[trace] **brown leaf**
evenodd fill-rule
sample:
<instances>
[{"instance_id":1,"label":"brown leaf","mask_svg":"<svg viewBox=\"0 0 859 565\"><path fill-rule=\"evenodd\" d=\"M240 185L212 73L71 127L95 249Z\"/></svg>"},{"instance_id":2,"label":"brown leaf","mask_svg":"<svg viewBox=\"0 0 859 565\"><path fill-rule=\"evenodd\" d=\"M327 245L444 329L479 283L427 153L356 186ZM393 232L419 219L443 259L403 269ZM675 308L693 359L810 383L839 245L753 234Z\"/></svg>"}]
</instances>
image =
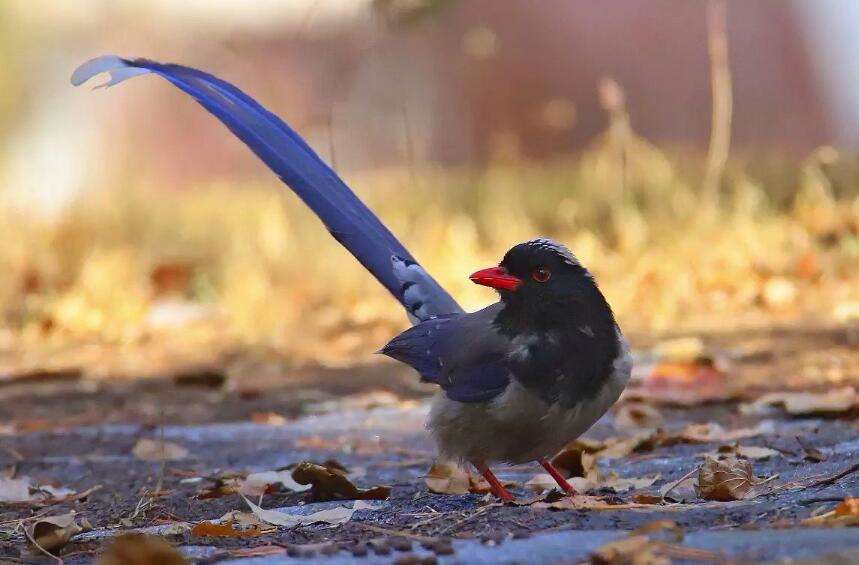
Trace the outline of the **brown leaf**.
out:
<instances>
[{"instance_id":1,"label":"brown leaf","mask_svg":"<svg viewBox=\"0 0 859 565\"><path fill-rule=\"evenodd\" d=\"M702 456L716 459L720 459L730 457L734 457L755 460L762 460L781 455L780 452L770 448L757 446L722 445L715 451L701 454Z\"/></svg>"},{"instance_id":2,"label":"brown leaf","mask_svg":"<svg viewBox=\"0 0 859 565\"><path fill-rule=\"evenodd\" d=\"M558 510L618 510L647 507L648 505L633 503L625 503L608 500L604 497L583 495L577 495L573 496L564 496L557 500L551 502L545 501L536 501L532 506L538 508L548 508Z\"/></svg>"},{"instance_id":3,"label":"brown leaf","mask_svg":"<svg viewBox=\"0 0 859 565\"><path fill-rule=\"evenodd\" d=\"M551 459L551 463L557 469L567 478L572 477L579 477L590 478L596 471L596 457L588 451L588 447L575 440L569 444Z\"/></svg>"},{"instance_id":4,"label":"brown leaf","mask_svg":"<svg viewBox=\"0 0 859 565\"><path fill-rule=\"evenodd\" d=\"M695 443L730 442L757 436L761 434L761 430L757 428L739 428L731 430L725 430L721 425L714 423L709 423L705 424L690 424L678 435L678 439L684 442Z\"/></svg>"},{"instance_id":5,"label":"brown leaf","mask_svg":"<svg viewBox=\"0 0 859 565\"><path fill-rule=\"evenodd\" d=\"M619 429L632 430L639 430L643 428L655 428L659 426L663 419L661 414L658 409L648 404L639 402L625 402L617 408L614 418L614 423Z\"/></svg>"},{"instance_id":6,"label":"brown leaf","mask_svg":"<svg viewBox=\"0 0 859 565\"><path fill-rule=\"evenodd\" d=\"M242 538L258 537L263 533L259 528L237 529L230 524L218 524L210 522L200 522L193 527L191 531L192 535L198 537L219 537Z\"/></svg>"},{"instance_id":7,"label":"brown leaf","mask_svg":"<svg viewBox=\"0 0 859 565\"><path fill-rule=\"evenodd\" d=\"M631 500L636 503L644 505L652 505L659 504L663 501L663 497L659 495L655 494L645 493L636 493L631 496Z\"/></svg>"},{"instance_id":8,"label":"brown leaf","mask_svg":"<svg viewBox=\"0 0 859 565\"><path fill-rule=\"evenodd\" d=\"M670 565L670 559L655 554L657 547L644 535L633 535L602 545L591 554L591 563L601 565Z\"/></svg>"},{"instance_id":9,"label":"brown leaf","mask_svg":"<svg viewBox=\"0 0 859 565\"><path fill-rule=\"evenodd\" d=\"M390 487L384 486L376 486L369 489L361 489L355 486L345 475L342 470L332 466L324 466L305 461L298 464L292 471L292 477L298 484L311 485L311 500L316 501L345 500L386 500L390 494Z\"/></svg>"},{"instance_id":10,"label":"brown leaf","mask_svg":"<svg viewBox=\"0 0 859 565\"><path fill-rule=\"evenodd\" d=\"M180 445L174 443L158 440L145 438L141 438L135 445L132 450L133 455L142 461L175 461L185 459L189 454L188 450Z\"/></svg>"},{"instance_id":11,"label":"brown leaf","mask_svg":"<svg viewBox=\"0 0 859 565\"><path fill-rule=\"evenodd\" d=\"M430 492L441 494L466 494L470 492L475 481L470 474L454 463L448 462L435 462L430 468L424 478L426 484Z\"/></svg>"},{"instance_id":12,"label":"brown leaf","mask_svg":"<svg viewBox=\"0 0 859 565\"><path fill-rule=\"evenodd\" d=\"M273 426L283 426L287 424L287 419L282 415L272 412L253 412L251 415L251 422Z\"/></svg>"},{"instance_id":13,"label":"brown leaf","mask_svg":"<svg viewBox=\"0 0 859 565\"><path fill-rule=\"evenodd\" d=\"M30 540L46 551L53 553L65 546L74 535L83 531L83 527L76 522L74 512L61 515L40 518L29 525L27 531L29 541Z\"/></svg>"},{"instance_id":14,"label":"brown leaf","mask_svg":"<svg viewBox=\"0 0 859 565\"><path fill-rule=\"evenodd\" d=\"M834 389L819 393L807 392L778 392L766 394L757 399L754 403L743 407L743 412L753 414L766 413L768 408L774 406L780 406L790 415L801 416L824 415L837 415L851 410L859 404L859 396L853 387L848 386L838 389Z\"/></svg>"},{"instance_id":15,"label":"brown leaf","mask_svg":"<svg viewBox=\"0 0 859 565\"><path fill-rule=\"evenodd\" d=\"M835 509L829 512L803 520L801 523L808 526L822 526L827 527L850 526L859 526L859 498L853 497L848 497L838 504Z\"/></svg>"},{"instance_id":16,"label":"brown leaf","mask_svg":"<svg viewBox=\"0 0 859 565\"><path fill-rule=\"evenodd\" d=\"M697 492L702 498L719 501L729 501L740 500L752 495L756 481L751 464L748 460L742 460L731 458L721 461L708 457L699 469L698 475Z\"/></svg>"},{"instance_id":17,"label":"brown leaf","mask_svg":"<svg viewBox=\"0 0 859 565\"><path fill-rule=\"evenodd\" d=\"M97 561L97 565L188 565L187 559L168 543L159 537L134 534L126 534L118 537L109 545L105 552Z\"/></svg>"}]
</instances>

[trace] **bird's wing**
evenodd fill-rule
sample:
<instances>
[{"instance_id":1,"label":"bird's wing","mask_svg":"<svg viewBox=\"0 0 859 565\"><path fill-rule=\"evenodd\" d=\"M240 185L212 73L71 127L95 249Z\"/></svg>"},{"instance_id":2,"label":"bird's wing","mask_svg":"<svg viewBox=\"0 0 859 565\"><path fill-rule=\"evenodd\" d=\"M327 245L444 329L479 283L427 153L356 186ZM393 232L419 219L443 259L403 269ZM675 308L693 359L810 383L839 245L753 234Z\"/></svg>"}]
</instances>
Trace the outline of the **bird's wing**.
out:
<instances>
[{"instance_id":1,"label":"bird's wing","mask_svg":"<svg viewBox=\"0 0 859 565\"><path fill-rule=\"evenodd\" d=\"M489 400L502 393L509 384L511 375L507 365L507 355L509 351L509 341L494 329L492 322L500 305L496 304L475 313L441 317L418 324L395 337L379 352L411 366L419 372L422 381L439 384L449 398L462 402L481 402Z\"/></svg>"},{"instance_id":2,"label":"bird's wing","mask_svg":"<svg viewBox=\"0 0 859 565\"><path fill-rule=\"evenodd\" d=\"M236 87L216 77L196 69L172 64L163 64L143 59L130 60L114 56L102 56L84 63L74 71L70 81L76 86L101 73L110 73L110 80L101 86L111 86L140 74L153 73L162 77L189 95L223 123L238 137L315 212L333 236L401 302L414 322L428 320L436 316L463 312L461 308L445 290L423 269L396 238L338 176L308 145L302 138L283 121Z\"/></svg>"}]
</instances>

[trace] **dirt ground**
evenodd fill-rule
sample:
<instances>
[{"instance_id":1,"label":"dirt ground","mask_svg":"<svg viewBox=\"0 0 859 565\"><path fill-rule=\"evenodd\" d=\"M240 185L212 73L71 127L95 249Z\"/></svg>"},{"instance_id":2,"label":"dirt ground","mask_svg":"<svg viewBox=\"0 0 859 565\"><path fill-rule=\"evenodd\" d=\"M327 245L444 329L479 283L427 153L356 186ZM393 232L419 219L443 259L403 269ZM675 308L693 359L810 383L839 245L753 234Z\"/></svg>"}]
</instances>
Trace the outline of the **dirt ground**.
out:
<instances>
[{"instance_id":1,"label":"dirt ground","mask_svg":"<svg viewBox=\"0 0 859 565\"><path fill-rule=\"evenodd\" d=\"M722 431L757 430L736 439L652 442L614 459L598 459L600 473L625 478L658 477L651 484L622 493L603 486L586 494L605 502L601 508L557 508L522 485L538 473L537 465L497 468L500 478L510 481L519 504L498 504L483 494L433 494L423 479L434 459L433 447L422 426L431 389L418 385L411 373L391 363L339 369L312 367L284 374L265 369L236 383L215 367L142 380L87 380L74 373L48 373L4 381L0 389L0 466L8 477L30 477L38 485L51 485L90 495L62 501L0 503L0 560L7 562L54 562L28 545L21 530L35 517L75 511L92 526L56 553L68 564L94 561L116 533L147 528L181 549L192 562L213 562L257 555L257 559L327 558L376 560L382 562L443 562L556 560L557 536L593 532L587 542L560 561L588 560L597 546L657 520L668 520L700 549L670 555L679 561L773 559L794 556L784 543L798 527L810 533L795 557L859 550L857 531L810 528L807 519L831 511L841 500L859 496L859 422L856 407L790 412L780 405L748 408L767 391L844 389L859 385L859 353L855 335L843 327L810 330L783 329L703 336L705 351L694 363L653 361L659 342L632 336L640 357L636 395L659 417L658 427L672 438L692 424L719 424ZM239 494L206 495L218 478L283 468L304 460L319 462L333 459L349 469L357 486L390 485L391 497L338 526L318 524L268 530L253 537L194 536L187 526L249 507ZM702 465L702 453L733 445L768 448L770 455L750 458L756 478L769 480L747 498L726 502L708 501L691 494L629 507L630 502L658 493ZM261 498L263 508L323 508L348 502L308 503L308 494L276 487ZM188 454L173 461L145 461L133 453L141 437L183 446ZM598 440L621 440L643 431L622 423L619 408L598 423L586 436ZM653 373L683 373L666 389L647 385ZM751 534L762 536L753 542L729 543ZM514 559L518 546L530 552Z\"/></svg>"}]
</instances>

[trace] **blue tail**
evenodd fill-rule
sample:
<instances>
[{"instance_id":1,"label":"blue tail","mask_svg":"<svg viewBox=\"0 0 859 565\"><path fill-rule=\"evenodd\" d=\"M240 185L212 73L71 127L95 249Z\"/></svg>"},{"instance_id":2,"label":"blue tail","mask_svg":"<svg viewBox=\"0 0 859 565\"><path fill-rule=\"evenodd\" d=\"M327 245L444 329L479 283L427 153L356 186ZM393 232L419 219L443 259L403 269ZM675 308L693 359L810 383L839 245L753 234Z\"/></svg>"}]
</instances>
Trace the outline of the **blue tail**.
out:
<instances>
[{"instance_id":1,"label":"blue tail","mask_svg":"<svg viewBox=\"0 0 859 565\"><path fill-rule=\"evenodd\" d=\"M335 239L345 247L403 304L413 321L422 321L441 315L463 312L461 308L445 290L421 267L404 247L338 176L307 144L302 138L283 121L236 87L214 76L192 68L171 64L162 64L143 59L128 60L113 56L103 56L89 61L77 68L70 79L75 87L103 72L109 73L111 78L104 86L111 86L139 74L156 73L188 94L222 122L238 137L314 211Z\"/></svg>"}]
</instances>

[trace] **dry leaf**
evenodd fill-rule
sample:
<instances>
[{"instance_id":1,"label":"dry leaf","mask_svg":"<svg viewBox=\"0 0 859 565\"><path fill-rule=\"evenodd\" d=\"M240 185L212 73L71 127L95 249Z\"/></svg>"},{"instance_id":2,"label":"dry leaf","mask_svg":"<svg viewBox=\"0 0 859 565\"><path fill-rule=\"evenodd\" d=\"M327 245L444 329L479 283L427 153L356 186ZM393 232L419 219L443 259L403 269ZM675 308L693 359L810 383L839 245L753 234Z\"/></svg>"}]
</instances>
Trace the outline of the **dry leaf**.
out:
<instances>
[{"instance_id":1,"label":"dry leaf","mask_svg":"<svg viewBox=\"0 0 859 565\"><path fill-rule=\"evenodd\" d=\"M639 490L653 485L660 477L660 474L637 478L623 478L619 477L614 473L610 473L609 476L599 482L597 487L603 487L610 488L619 493L631 490Z\"/></svg>"},{"instance_id":2,"label":"dry leaf","mask_svg":"<svg viewBox=\"0 0 859 565\"><path fill-rule=\"evenodd\" d=\"M270 510L265 510L243 497L253 513L262 521L277 526L292 527L320 522L336 525L348 522L357 510L374 508L376 507L362 500L356 500L351 508L339 506L307 515L292 514Z\"/></svg>"},{"instance_id":3,"label":"dry leaf","mask_svg":"<svg viewBox=\"0 0 859 565\"><path fill-rule=\"evenodd\" d=\"M655 494L645 493L636 493L631 496L631 500L636 503L644 505L653 505L662 503L663 499L663 496Z\"/></svg>"},{"instance_id":4,"label":"dry leaf","mask_svg":"<svg viewBox=\"0 0 859 565\"><path fill-rule=\"evenodd\" d=\"M303 492L311 489L311 484L300 484L294 479L291 471L287 470L280 471L268 471L249 474L241 483L238 488L238 492L247 496L257 497L269 492L271 487L279 484L286 488L295 492Z\"/></svg>"},{"instance_id":5,"label":"dry leaf","mask_svg":"<svg viewBox=\"0 0 859 565\"><path fill-rule=\"evenodd\" d=\"M559 487L557 483L552 476L546 473L542 473L536 475L526 482L524 486L533 492L540 493L554 489ZM568 477L567 481L573 488L577 492L582 493L599 487L600 485L584 477Z\"/></svg>"},{"instance_id":6,"label":"dry leaf","mask_svg":"<svg viewBox=\"0 0 859 565\"><path fill-rule=\"evenodd\" d=\"M602 545L591 554L591 563L601 565L667 565L671 563L670 559L657 555L655 551L657 547L644 535L633 535Z\"/></svg>"},{"instance_id":7,"label":"dry leaf","mask_svg":"<svg viewBox=\"0 0 859 565\"><path fill-rule=\"evenodd\" d=\"M255 423L272 426L283 426L287 424L288 420L282 415L272 412L253 412L251 415L251 421Z\"/></svg>"},{"instance_id":8,"label":"dry leaf","mask_svg":"<svg viewBox=\"0 0 859 565\"><path fill-rule=\"evenodd\" d=\"M135 457L144 461L173 461L185 459L189 453L187 449L177 444L154 439L142 438L135 445L132 450Z\"/></svg>"},{"instance_id":9,"label":"dry leaf","mask_svg":"<svg viewBox=\"0 0 859 565\"><path fill-rule=\"evenodd\" d=\"M655 428L659 426L663 419L661 413L654 407L648 404L637 402L625 402L618 407L614 417L614 423L617 428L628 430L639 430L643 428Z\"/></svg>"},{"instance_id":10,"label":"dry leaf","mask_svg":"<svg viewBox=\"0 0 859 565\"><path fill-rule=\"evenodd\" d=\"M0 502L26 502L32 500L31 489L31 480L27 477L21 477L19 478L0 478Z\"/></svg>"},{"instance_id":11,"label":"dry leaf","mask_svg":"<svg viewBox=\"0 0 859 565\"><path fill-rule=\"evenodd\" d=\"M134 534L126 534L118 537L109 545L105 552L97 561L97 565L188 565L187 559L168 543L159 537Z\"/></svg>"},{"instance_id":12,"label":"dry leaf","mask_svg":"<svg viewBox=\"0 0 859 565\"><path fill-rule=\"evenodd\" d=\"M219 537L242 538L258 537L264 533L259 528L254 527L243 529L236 529L230 524L221 524L209 522L200 522L193 527L190 534L197 537Z\"/></svg>"},{"instance_id":13,"label":"dry leaf","mask_svg":"<svg viewBox=\"0 0 859 565\"><path fill-rule=\"evenodd\" d=\"M698 495L705 499L719 501L731 501L743 499L753 494L754 487L757 481L753 473L751 463L747 460L742 460L734 458L730 458L721 461L708 457L699 469L697 487Z\"/></svg>"},{"instance_id":14,"label":"dry leaf","mask_svg":"<svg viewBox=\"0 0 859 565\"><path fill-rule=\"evenodd\" d=\"M427 472L424 479L429 491L438 494L467 494L474 491L472 490L477 484L470 473L453 463L449 462L435 462Z\"/></svg>"},{"instance_id":15,"label":"dry leaf","mask_svg":"<svg viewBox=\"0 0 859 565\"><path fill-rule=\"evenodd\" d=\"M572 477L578 477L591 478L596 471L596 458L592 453L588 451L589 448L577 441L573 441L552 458L551 462L553 466L567 478Z\"/></svg>"},{"instance_id":16,"label":"dry leaf","mask_svg":"<svg viewBox=\"0 0 859 565\"><path fill-rule=\"evenodd\" d=\"M53 553L65 546L74 535L83 531L83 527L76 522L74 512L61 515L41 518L30 524L27 529L28 538L46 551Z\"/></svg>"},{"instance_id":17,"label":"dry leaf","mask_svg":"<svg viewBox=\"0 0 859 565\"><path fill-rule=\"evenodd\" d=\"M572 496L564 496L559 499L550 502L538 500L532 506L538 508L548 508L558 510L618 510L649 507L649 505L633 503L619 503L615 504L606 500L604 497L583 495L576 495Z\"/></svg>"},{"instance_id":18,"label":"dry leaf","mask_svg":"<svg viewBox=\"0 0 859 565\"><path fill-rule=\"evenodd\" d=\"M692 443L701 443L730 442L757 436L761 435L761 430L757 428L739 428L731 430L725 430L721 425L714 423L709 423L705 424L690 424L677 436L679 440Z\"/></svg>"},{"instance_id":19,"label":"dry leaf","mask_svg":"<svg viewBox=\"0 0 859 565\"><path fill-rule=\"evenodd\" d=\"M304 485L311 485L311 500L316 501L345 500L386 500L390 494L390 487L384 486L376 486L369 489L360 489L354 485L341 469L331 466L324 466L305 461L298 464L292 471L292 477L297 484Z\"/></svg>"},{"instance_id":20,"label":"dry leaf","mask_svg":"<svg viewBox=\"0 0 859 565\"><path fill-rule=\"evenodd\" d=\"M742 407L743 412L749 414L766 414L772 406L781 406L789 414L797 416L826 415L837 415L848 411L859 405L859 396L853 387L850 386L819 393L805 392L778 392L766 394L759 398L753 403Z\"/></svg>"},{"instance_id":21,"label":"dry leaf","mask_svg":"<svg viewBox=\"0 0 859 565\"><path fill-rule=\"evenodd\" d=\"M715 459L720 459L728 457L736 457L753 460L762 460L781 455L780 452L770 448L756 446L722 445L715 451L699 454L699 456L708 457Z\"/></svg>"},{"instance_id":22,"label":"dry leaf","mask_svg":"<svg viewBox=\"0 0 859 565\"><path fill-rule=\"evenodd\" d=\"M827 527L850 526L859 526L859 498L853 497L848 497L838 504L835 509L829 512L803 520L801 523L808 526L823 526Z\"/></svg>"}]
</instances>

